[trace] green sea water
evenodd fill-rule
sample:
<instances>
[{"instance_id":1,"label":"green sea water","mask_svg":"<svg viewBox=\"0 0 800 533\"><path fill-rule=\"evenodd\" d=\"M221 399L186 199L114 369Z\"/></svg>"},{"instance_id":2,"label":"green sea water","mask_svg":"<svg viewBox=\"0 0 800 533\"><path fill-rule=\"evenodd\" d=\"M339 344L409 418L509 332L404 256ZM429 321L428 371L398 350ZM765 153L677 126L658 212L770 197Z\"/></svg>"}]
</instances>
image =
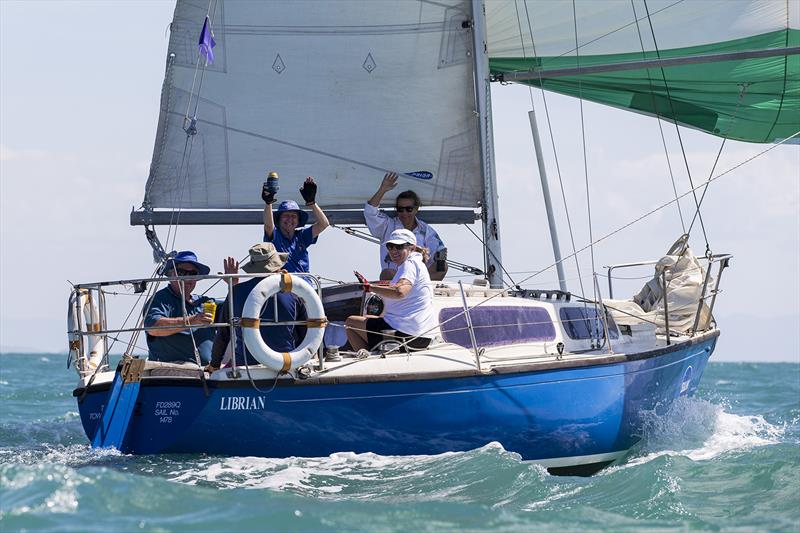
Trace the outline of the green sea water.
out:
<instances>
[{"instance_id":1,"label":"green sea water","mask_svg":"<svg viewBox=\"0 0 800 533\"><path fill-rule=\"evenodd\" d=\"M0 531L196 531L261 530L292 531L686 531L800 531L800 364L709 363L697 396L680 400L666 417L649 419L643 439L623 461L590 478L553 476L493 443L474 451L433 456L391 457L368 454L337 453L329 457L276 459L185 455L135 457L89 447L71 393L77 379L61 355L5 354L0 355Z\"/></svg>"}]
</instances>

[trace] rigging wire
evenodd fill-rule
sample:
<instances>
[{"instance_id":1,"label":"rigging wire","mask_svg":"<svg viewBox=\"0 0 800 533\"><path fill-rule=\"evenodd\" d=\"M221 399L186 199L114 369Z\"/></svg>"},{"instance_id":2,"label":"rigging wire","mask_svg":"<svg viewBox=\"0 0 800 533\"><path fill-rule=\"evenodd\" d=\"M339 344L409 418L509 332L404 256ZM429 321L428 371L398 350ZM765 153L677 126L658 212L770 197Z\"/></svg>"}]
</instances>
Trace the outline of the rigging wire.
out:
<instances>
[{"instance_id":1,"label":"rigging wire","mask_svg":"<svg viewBox=\"0 0 800 533\"><path fill-rule=\"evenodd\" d=\"M509 279L510 283L503 281L507 288L518 288L519 286L513 279L502 263L489 248L488 248L483 240L468 225L464 225L482 245L487 252L492 255L497 263L500 267L503 272Z\"/></svg>"},{"instance_id":2,"label":"rigging wire","mask_svg":"<svg viewBox=\"0 0 800 533\"><path fill-rule=\"evenodd\" d=\"M596 270L594 253L593 236L593 227L591 205L591 198L588 173L588 160L586 150L585 116L584 111L582 91L582 81L580 77L578 79L578 95L580 114L583 165L584 171L584 181L585 185L588 226L590 246L589 245L591 269L593 277L592 289L595 302L597 301L598 297L596 277ZM575 42L576 66L580 69L580 55L578 41L577 12L575 0L572 0L573 23ZM597 330L598 340L601 333ZM595 311L598 312L597 308L595 304Z\"/></svg>"},{"instance_id":3,"label":"rigging wire","mask_svg":"<svg viewBox=\"0 0 800 533\"><path fill-rule=\"evenodd\" d=\"M710 254L710 247L707 234L700 210L700 204L696 192L682 137L677 119L665 73L664 68L659 67L664 85L665 92L675 127L684 163L692 192L697 214L699 219L706 246L706 255ZM652 39L657 58L661 59L661 55L655 34L651 15L647 4L647 0L643 0Z\"/></svg>"},{"instance_id":4,"label":"rigging wire","mask_svg":"<svg viewBox=\"0 0 800 533\"><path fill-rule=\"evenodd\" d=\"M580 286L581 292L585 292L583 283L580 264L576 250L575 238L567 202L563 178L561 172L557 149L555 143L551 120L546 95L544 89L544 83L541 77L541 71L539 68L539 85L543 102L550 140L554 158L565 216L569 233L572 250L572 256L574 259ZM527 0L524 1L526 16L534 57L537 57L536 46L532 28L531 16L528 9ZM529 88L532 103L533 102L532 89Z\"/></svg>"},{"instance_id":5,"label":"rigging wire","mask_svg":"<svg viewBox=\"0 0 800 533\"><path fill-rule=\"evenodd\" d=\"M178 185L176 191L179 200L173 204L179 206L172 209L166 240L168 250L174 250L182 211L182 202L189 180L191 155L193 148L194 139L196 135L197 115L202 87L209 61L202 62L198 54L195 66L193 79L187 103L187 110L184 117L184 129L186 136L180 165L177 174L178 178ZM209 32L212 26L216 9L216 0L209 0L206 16L209 21ZM200 80L197 86L197 91L195 96L195 87L198 71L200 71ZM194 108L191 119L189 115L193 97L194 99ZM173 239L170 245L170 235ZM184 165L186 172L183 176Z\"/></svg>"},{"instance_id":6,"label":"rigging wire","mask_svg":"<svg viewBox=\"0 0 800 533\"><path fill-rule=\"evenodd\" d=\"M726 131L709 175L712 176L720 159L724 147L728 137L728 135L734 124L749 84L745 83L741 85L740 90L739 98L737 102L737 106L732 116L728 130ZM695 212L688 230L690 232L700 212L699 209L702 204L708 190L708 184L706 184L701 195L697 210Z\"/></svg>"},{"instance_id":7,"label":"rigging wire","mask_svg":"<svg viewBox=\"0 0 800 533\"><path fill-rule=\"evenodd\" d=\"M696 192L696 190L717 180L774 149L800 136L800 130L790 136L762 151L748 158L718 175L710 178L705 182L680 195L677 199L670 200L656 207L601 237L593 242L576 251L573 255L584 251L591 246L595 245L613 236L631 226L687 196ZM555 266L556 261L521 280L520 284L524 283ZM482 305L508 292L509 289L504 289L476 304L472 308ZM407 343L430 332L433 328L429 331L425 331L416 337L408 338ZM439 326L448 322L461 315L457 314L444 322L440 322ZM569 259L569 256L561 259L563 261ZM607 307L604 303L603 307Z\"/></svg>"},{"instance_id":8,"label":"rigging wire","mask_svg":"<svg viewBox=\"0 0 800 533\"><path fill-rule=\"evenodd\" d=\"M656 122L658 126L667 164L674 194L677 199L678 193L675 178L670 159L664 131L661 122L661 116L657 108L654 88L652 80L649 75L649 68L647 78L650 89L653 107L656 114ZM645 49L638 16L636 12L635 4L634 0L631 0L631 6L635 21L638 36L642 53L642 58L646 59ZM683 234L688 234L682 211L680 202L676 202L676 205L680 220Z\"/></svg>"},{"instance_id":9,"label":"rigging wire","mask_svg":"<svg viewBox=\"0 0 800 533\"><path fill-rule=\"evenodd\" d=\"M706 181L687 191L682 194L676 199L670 200L646 212L625 224L609 232L592 243L588 244L574 253L580 253L589 248L589 246L598 244L602 242L633 225L658 212L676 202L694 193L699 189L727 175L741 167L760 157L782 145L796 138L800 137L800 129L790 136L774 144L768 148L744 160L716 176L711 177ZM519 282L524 283L556 265L554 263L539 270ZM569 259L569 257L564 257L562 261Z\"/></svg>"}]
</instances>

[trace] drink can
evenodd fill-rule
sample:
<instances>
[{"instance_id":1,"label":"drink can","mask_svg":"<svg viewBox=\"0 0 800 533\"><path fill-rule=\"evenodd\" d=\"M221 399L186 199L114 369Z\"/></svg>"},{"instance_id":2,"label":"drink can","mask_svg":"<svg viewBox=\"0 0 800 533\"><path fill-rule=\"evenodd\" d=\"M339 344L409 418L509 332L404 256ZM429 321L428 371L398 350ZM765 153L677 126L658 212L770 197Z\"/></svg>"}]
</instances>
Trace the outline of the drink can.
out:
<instances>
[{"instance_id":1,"label":"drink can","mask_svg":"<svg viewBox=\"0 0 800 533\"><path fill-rule=\"evenodd\" d=\"M215 301L213 300L208 300L203 303L203 312L207 314L211 314L213 318L215 315L217 305Z\"/></svg>"},{"instance_id":2,"label":"drink can","mask_svg":"<svg viewBox=\"0 0 800 533\"><path fill-rule=\"evenodd\" d=\"M278 192L279 188L279 181L278 183L279 177L277 172L271 171L268 175L266 183L266 187L268 191L274 194Z\"/></svg>"}]
</instances>

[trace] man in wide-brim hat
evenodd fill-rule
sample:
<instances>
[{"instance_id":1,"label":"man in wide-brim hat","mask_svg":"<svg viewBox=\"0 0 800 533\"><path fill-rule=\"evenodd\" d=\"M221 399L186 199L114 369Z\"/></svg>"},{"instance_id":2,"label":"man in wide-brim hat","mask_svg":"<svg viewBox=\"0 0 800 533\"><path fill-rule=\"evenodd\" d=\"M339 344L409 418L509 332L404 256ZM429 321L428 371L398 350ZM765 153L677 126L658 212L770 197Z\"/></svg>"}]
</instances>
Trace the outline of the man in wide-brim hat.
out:
<instances>
[{"instance_id":1,"label":"man in wide-brim hat","mask_svg":"<svg viewBox=\"0 0 800 533\"><path fill-rule=\"evenodd\" d=\"M173 278L168 285L155 293L151 301L145 306L144 319L144 328L155 328L146 330L146 339L149 351L149 359L155 361L182 363L183 362L196 362L195 347L202 363L207 363L210 359L214 330L210 328L200 328L192 327L213 323L213 316L203 311L203 303L210 298L192 294L198 281L194 279L184 279L193 276L209 274L210 268L199 261L195 252L187 251L173 252L158 271L160 275Z\"/></svg>"},{"instance_id":2,"label":"man in wide-brim hat","mask_svg":"<svg viewBox=\"0 0 800 533\"><path fill-rule=\"evenodd\" d=\"M252 274L262 274L279 273L287 262L288 253L279 253L272 242L254 244L249 250L249 261L241 267L244 272ZM305 311L300 301L291 293L280 292L268 300L264 306L260 315L262 323L275 321L275 306L274 299L277 298L277 322L289 322L305 319ZM291 352L296 346L301 332L297 326L287 325L262 326L260 330L262 338L271 349L280 352ZM211 363L206 367L207 371L212 372L220 368L227 347L230 341L230 328L219 328L213 344ZM235 316L241 318L245 303L250 293L264 278L254 277L233 287L233 307ZM253 366L260 363L252 357L244 345L241 327L236 327L236 365L248 364ZM229 322L229 304L227 298L218 310L217 323Z\"/></svg>"}]
</instances>

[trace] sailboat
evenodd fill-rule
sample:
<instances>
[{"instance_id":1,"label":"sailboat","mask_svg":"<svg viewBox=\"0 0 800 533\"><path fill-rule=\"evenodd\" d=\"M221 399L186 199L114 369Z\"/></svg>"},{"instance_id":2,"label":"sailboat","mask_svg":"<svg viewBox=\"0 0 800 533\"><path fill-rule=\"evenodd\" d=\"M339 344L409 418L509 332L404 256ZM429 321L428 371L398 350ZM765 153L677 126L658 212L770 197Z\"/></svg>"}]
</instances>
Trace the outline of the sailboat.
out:
<instances>
[{"instance_id":1,"label":"sailboat","mask_svg":"<svg viewBox=\"0 0 800 533\"><path fill-rule=\"evenodd\" d=\"M595 276L586 295L569 293L562 265L573 256L561 255L535 116L530 114L560 287L549 290L529 289L508 280L503 262L491 114L491 84L517 82L638 113L728 139L765 143L786 142L798 134L800 47L797 5L782 2L664 1L411 0L390 3L355 0L323 0L258 2L178 0L171 26L154 152L142 207L131 213L131 224L142 226L160 265L170 257L155 228L185 224L261 224L258 192L267 165L285 176L327 176L322 199L332 224L353 228L363 224L364 194L384 171L399 170L403 184L419 193L426 208L419 217L432 224L482 224L483 266L458 265L481 278L470 284L444 282L434 285L434 305L439 323L429 348L412 352L388 341L379 353L326 359L318 340L301 362L226 367L215 372L151 361L135 344L142 327L109 327L105 300L121 287L143 296L170 279L159 277L76 284L69 300L68 335L80 382L74 390L86 435L94 447L112 446L127 454L200 453L275 457L320 456L345 451L398 455L434 454L474 449L493 442L558 474L590 474L624 457L640 438L645 414L666 412L676 399L695 392L720 334L713 312L728 254L693 255L683 234L654 265L653 278L631 299L613 299L609 268L609 292L605 297ZM354 285L327 286L314 276L306 299L320 298L315 327L335 328L348 313L375 305ZM109 337L133 332L122 360L116 368L108 367ZM232 275L198 277L221 279L230 291ZM325 258L314 257L314 268L324 272ZM703 182L688 192L701 195Z\"/></svg>"}]
</instances>

